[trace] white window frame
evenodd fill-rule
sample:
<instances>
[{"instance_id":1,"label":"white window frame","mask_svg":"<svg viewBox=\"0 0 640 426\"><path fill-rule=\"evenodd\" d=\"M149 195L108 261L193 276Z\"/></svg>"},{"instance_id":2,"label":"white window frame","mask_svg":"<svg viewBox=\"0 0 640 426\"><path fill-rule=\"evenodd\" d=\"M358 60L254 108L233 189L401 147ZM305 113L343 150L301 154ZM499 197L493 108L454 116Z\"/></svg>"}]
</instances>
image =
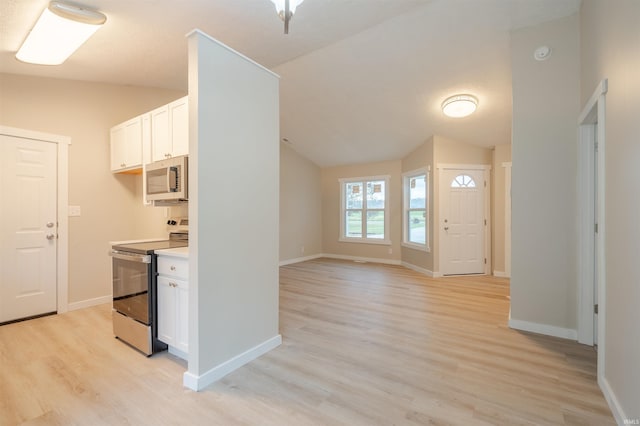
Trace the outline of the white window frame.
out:
<instances>
[{"instance_id":1,"label":"white window frame","mask_svg":"<svg viewBox=\"0 0 640 426\"><path fill-rule=\"evenodd\" d=\"M389 224L390 220L389 200L390 190L390 175L382 175L380 176L357 177L351 178L339 178L341 198L340 196L340 230L339 241L342 242L372 244L387 245L391 245ZM367 210L366 201L366 194L363 194L363 226L362 233L363 237L346 237L345 232L346 228L345 224L346 212L346 197L345 188L348 183L353 183L362 182L365 189L368 181L385 181L384 227L384 239L366 238L366 214ZM376 211L381 209L372 209Z\"/></svg>"},{"instance_id":2,"label":"white window frame","mask_svg":"<svg viewBox=\"0 0 640 426\"><path fill-rule=\"evenodd\" d=\"M430 215L429 217L430 199L429 187L430 181L430 167L426 167L403 173L403 208L402 221L403 237L401 245L410 248L421 251L430 252L430 246L429 242L431 236L429 231ZM408 216L410 209L409 205L410 197L410 179L423 175L425 176L425 217L425 234L426 232L425 244L418 243L409 241L409 237L408 226L409 228Z\"/></svg>"}]
</instances>

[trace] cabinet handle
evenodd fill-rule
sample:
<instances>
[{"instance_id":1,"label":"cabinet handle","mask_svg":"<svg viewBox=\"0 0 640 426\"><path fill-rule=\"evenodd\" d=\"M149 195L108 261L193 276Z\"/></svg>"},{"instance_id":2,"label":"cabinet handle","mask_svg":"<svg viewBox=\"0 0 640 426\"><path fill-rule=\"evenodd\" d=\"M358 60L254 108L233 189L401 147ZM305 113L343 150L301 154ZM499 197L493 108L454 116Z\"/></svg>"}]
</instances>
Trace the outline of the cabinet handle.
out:
<instances>
[{"instance_id":1,"label":"cabinet handle","mask_svg":"<svg viewBox=\"0 0 640 426\"><path fill-rule=\"evenodd\" d=\"M169 282L169 286L171 287L175 287L174 288L178 286L177 284L173 282Z\"/></svg>"},{"instance_id":2,"label":"cabinet handle","mask_svg":"<svg viewBox=\"0 0 640 426\"><path fill-rule=\"evenodd\" d=\"M176 269L176 267L172 265L171 267L170 265L170 270L173 271L177 270Z\"/></svg>"}]
</instances>

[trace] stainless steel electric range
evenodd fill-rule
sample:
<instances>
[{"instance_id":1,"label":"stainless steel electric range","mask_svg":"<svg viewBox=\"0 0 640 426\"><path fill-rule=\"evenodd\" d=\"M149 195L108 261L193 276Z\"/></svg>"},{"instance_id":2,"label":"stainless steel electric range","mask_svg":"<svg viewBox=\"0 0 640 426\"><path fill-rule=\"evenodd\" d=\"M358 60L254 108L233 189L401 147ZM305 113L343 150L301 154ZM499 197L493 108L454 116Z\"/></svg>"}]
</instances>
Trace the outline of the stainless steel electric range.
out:
<instances>
[{"instance_id":1,"label":"stainless steel electric range","mask_svg":"<svg viewBox=\"0 0 640 426\"><path fill-rule=\"evenodd\" d=\"M168 240L138 242L112 245L111 254L112 258L113 308L112 314L113 322L113 331L116 337L148 356L160 351L167 349L167 345L157 340L157 259L156 250L188 246L188 231L170 232Z\"/></svg>"}]
</instances>

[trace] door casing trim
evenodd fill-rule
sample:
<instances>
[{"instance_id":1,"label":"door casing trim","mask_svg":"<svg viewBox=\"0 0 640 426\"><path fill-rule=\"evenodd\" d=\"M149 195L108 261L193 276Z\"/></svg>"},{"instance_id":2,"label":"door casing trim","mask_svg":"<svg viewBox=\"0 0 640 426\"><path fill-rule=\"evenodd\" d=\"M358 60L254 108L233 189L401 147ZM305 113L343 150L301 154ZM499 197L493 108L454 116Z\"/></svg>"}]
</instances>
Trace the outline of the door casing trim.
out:
<instances>
[{"instance_id":1,"label":"door casing trim","mask_svg":"<svg viewBox=\"0 0 640 426\"><path fill-rule=\"evenodd\" d=\"M578 266L578 311L577 326L578 342L593 346L594 329L593 318L594 292L597 291L598 313L597 335L598 339L597 356L597 373L598 381L601 386L605 376L605 365L606 275L605 237L606 233L605 208L606 201L605 196L605 135L605 119L606 115L605 100L608 89L608 80L603 78L597 86L594 92L583 108L578 120L578 174L577 185L579 218L578 223L577 254ZM595 168L594 159L594 141L598 144L597 185L596 189L597 203L594 199ZM594 240L594 223L597 216L598 231ZM597 289L593 288L594 279L597 284ZM596 265L597 276L592 270ZM594 213L594 205L598 211Z\"/></svg>"}]
</instances>

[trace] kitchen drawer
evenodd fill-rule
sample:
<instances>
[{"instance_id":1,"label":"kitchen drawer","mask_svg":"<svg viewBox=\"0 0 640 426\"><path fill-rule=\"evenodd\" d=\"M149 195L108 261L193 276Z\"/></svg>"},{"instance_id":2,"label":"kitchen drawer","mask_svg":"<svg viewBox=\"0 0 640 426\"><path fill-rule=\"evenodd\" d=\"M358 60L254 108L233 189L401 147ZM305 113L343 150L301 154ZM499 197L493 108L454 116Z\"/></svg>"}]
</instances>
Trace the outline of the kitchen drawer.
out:
<instances>
[{"instance_id":1,"label":"kitchen drawer","mask_svg":"<svg viewBox=\"0 0 640 426\"><path fill-rule=\"evenodd\" d=\"M165 256L159 255L158 260L157 269L159 274L162 275L177 277L183 279L188 279L188 259L169 256Z\"/></svg>"}]
</instances>

